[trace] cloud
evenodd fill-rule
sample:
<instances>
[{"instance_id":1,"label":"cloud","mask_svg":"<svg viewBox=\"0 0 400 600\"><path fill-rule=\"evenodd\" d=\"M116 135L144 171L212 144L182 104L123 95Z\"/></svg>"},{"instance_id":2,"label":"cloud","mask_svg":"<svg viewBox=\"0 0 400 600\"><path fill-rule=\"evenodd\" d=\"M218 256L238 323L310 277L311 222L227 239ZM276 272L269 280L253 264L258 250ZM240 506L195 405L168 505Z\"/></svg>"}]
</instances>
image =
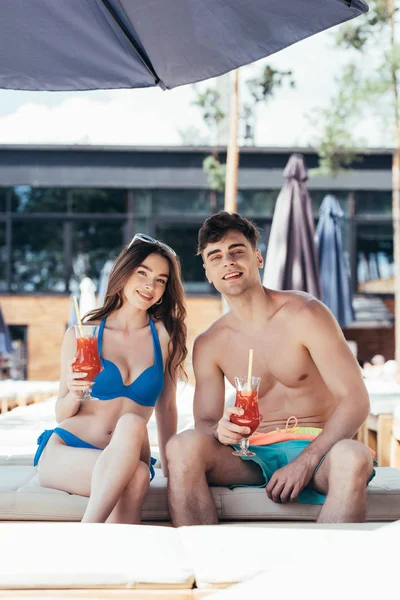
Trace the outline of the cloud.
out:
<instances>
[{"instance_id":1,"label":"cloud","mask_svg":"<svg viewBox=\"0 0 400 600\"><path fill-rule=\"evenodd\" d=\"M0 143L41 144L146 145L174 145L182 143L179 130L199 131L199 142L209 135L199 109L191 105L195 95L192 86L185 86L171 91L164 92L157 88L146 89L59 93L41 92L30 93L6 91L0 95ZM241 69L241 100L246 98L245 81L259 72L265 62L279 69L293 70L297 88L293 90L285 87L279 90L271 101L257 109L256 144L270 146L305 146L311 144L315 136L307 117L318 107L326 106L335 90L335 75L349 58L348 52L341 52L333 47L333 36L331 32L325 32L294 45L265 60ZM371 119L367 128L362 121L359 126L370 145L377 145L383 141L382 129L377 120ZM199 88L216 85L214 81L199 83ZM228 89L225 100L228 106L230 101L230 93Z\"/></svg>"},{"instance_id":2,"label":"cloud","mask_svg":"<svg viewBox=\"0 0 400 600\"><path fill-rule=\"evenodd\" d=\"M81 93L63 100L59 105L46 105L44 96L39 102L23 104L13 113L0 117L0 143L55 144L72 144L76 143L101 144L151 145L156 144L180 144L180 139L178 131L180 127L192 124L202 128L201 119L195 108L190 106L190 90L175 90L171 92L163 92L157 89L129 90L109 92L105 99L94 99Z\"/></svg>"}]
</instances>

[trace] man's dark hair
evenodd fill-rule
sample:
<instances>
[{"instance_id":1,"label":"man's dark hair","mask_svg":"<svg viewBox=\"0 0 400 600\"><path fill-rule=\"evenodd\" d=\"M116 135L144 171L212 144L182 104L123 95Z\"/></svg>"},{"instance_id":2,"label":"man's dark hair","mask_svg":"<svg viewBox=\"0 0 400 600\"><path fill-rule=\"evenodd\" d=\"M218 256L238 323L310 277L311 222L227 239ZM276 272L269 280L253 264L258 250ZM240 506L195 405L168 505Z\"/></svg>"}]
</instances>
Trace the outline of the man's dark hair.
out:
<instances>
[{"instance_id":1,"label":"man's dark hair","mask_svg":"<svg viewBox=\"0 0 400 600\"><path fill-rule=\"evenodd\" d=\"M200 255L206 247L208 243L214 243L219 241L226 236L229 231L240 231L250 243L255 250L260 236L255 226L251 221L237 213L228 213L225 210L208 217L198 232L198 247L197 254Z\"/></svg>"}]
</instances>

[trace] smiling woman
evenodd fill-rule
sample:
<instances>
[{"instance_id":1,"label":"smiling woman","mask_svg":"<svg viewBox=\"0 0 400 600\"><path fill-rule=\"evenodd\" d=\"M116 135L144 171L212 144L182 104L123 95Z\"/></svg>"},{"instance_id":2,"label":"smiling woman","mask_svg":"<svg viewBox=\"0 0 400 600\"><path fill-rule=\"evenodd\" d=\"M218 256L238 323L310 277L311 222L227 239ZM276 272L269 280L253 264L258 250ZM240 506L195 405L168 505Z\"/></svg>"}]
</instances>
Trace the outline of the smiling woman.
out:
<instances>
[{"instance_id":1,"label":"smiling woman","mask_svg":"<svg viewBox=\"0 0 400 600\"><path fill-rule=\"evenodd\" d=\"M185 311L179 261L173 249L156 240L136 236L120 254L112 267L103 306L87 314L83 321L99 327L98 344L102 370L93 381L88 380L87 373L74 373L70 368L76 349L74 331L67 330L63 343L60 386L56 408L56 417L61 427L45 432L38 440L39 446L35 459L39 466L40 485L90 497L83 521L88 522L109 522L130 523L139 522L141 506L154 473L147 430L147 424L155 408L159 437L160 457L163 470L166 475L165 445L177 429L176 386L178 377L184 373L183 365L186 355L186 340ZM93 389L94 400L83 400L83 391Z\"/></svg>"}]
</instances>

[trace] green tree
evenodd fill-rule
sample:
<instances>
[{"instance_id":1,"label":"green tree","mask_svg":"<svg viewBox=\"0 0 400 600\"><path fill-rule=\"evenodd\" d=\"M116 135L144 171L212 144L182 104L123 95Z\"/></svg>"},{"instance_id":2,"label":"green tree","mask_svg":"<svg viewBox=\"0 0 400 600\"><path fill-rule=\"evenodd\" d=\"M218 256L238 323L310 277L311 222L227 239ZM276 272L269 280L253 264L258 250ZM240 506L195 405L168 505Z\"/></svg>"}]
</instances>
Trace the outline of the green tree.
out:
<instances>
[{"instance_id":1,"label":"green tree","mask_svg":"<svg viewBox=\"0 0 400 600\"><path fill-rule=\"evenodd\" d=\"M255 123L255 117L258 105L267 102L273 98L277 91L286 86L293 88L295 87L295 82L292 70L279 70L275 69L269 65L266 65L257 77L246 80L246 86L250 97L250 101L243 104L241 116L245 123L246 133L245 137L249 137L253 145L255 138L255 131L256 125L252 128L248 126L249 121Z\"/></svg>"},{"instance_id":2,"label":"green tree","mask_svg":"<svg viewBox=\"0 0 400 600\"><path fill-rule=\"evenodd\" d=\"M319 156L319 168L314 170L320 174L336 177L340 171L348 167L358 160L357 149L363 146L363 140L356 138L354 134L359 118L358 106L359 104L357 72L353 64L348 64L340 75L336 79L337 91L334 97L330 99L329 106L315 110L310 120L311 124L318 133L313 142Z\"/></svg>"},{"instance_id":3,"label":"green tree","mask_svg":"<svg viewBox=\"0 0 400 600\"><path fill-rule=\"evenodd\" d=\"M226 116L220 105L221 99L219 92L214 88L208 88L203 93L196 88L197 98L191 103L201 109L203 119L208 128L214 149L211 155L204 159L203 168L206 173L211 190L215 193L224 191L226 182L226 164L221 164L217 150L219 125ZM287 84L291 87L295 86L292 70L282 71L275 69L269 65L265 65L258 76L247 80L246 85L250 100L243 102L241 106L237 108L237 113L233 115L237 127L239 120L243 121L246 132L245 137L254 141L255 132L251 125L255 120L255 114L259 103L266 102L272 98L277 90Z\"/></svg>"},{"instance_id":4,"label":"green tree","mask_svg":"<svg viewBox=\"0 0 400 600\"><path fill-rule=\"evenodd\" d=\"M356 145L351 133L356 120L372 114L381 118L386 127L389 125L394 145L392 164L392 200L395 276L395 311L396 321L395 328L396 348L395 352L398 370L400 366L400 116L399 93L400 69L400 46L398 42L398 17L400 6L399 0L369 0L370 12L353 23L347 23L340 28L336 40L338 47L350 51L353 58L347 69L348 78L344 77L340 83L337 96L333 101L339 112L333 115L328 109L323 126L324 135L320 138L318 147L321 159L321 166L334 174L351 162L351 144ZM341 124L338 115L341 110L343 118ZM333 129L329 129L333 122Z\"/></svg>"},{"instance_id":5,"label":"green tree","mask_svg":"<svg viewBox=\"0 0 400 600\"><path fill-rule=\"evenodd\" d=\"M218 128L220 123L226 116L220 105L221 98L219 93L216 89L207 87L205 91L201 91L196 87L196 97L192 104L200 109L202 113L202 117L208 129L211 141L211 144L214 148L211 154L204 159L203 164L203 170L206 173L211 192L211 205L216 208L216 193L224 191L225 183L226 164L221 164L217 151L218 141Z\"/></svg>"}]
</instances>

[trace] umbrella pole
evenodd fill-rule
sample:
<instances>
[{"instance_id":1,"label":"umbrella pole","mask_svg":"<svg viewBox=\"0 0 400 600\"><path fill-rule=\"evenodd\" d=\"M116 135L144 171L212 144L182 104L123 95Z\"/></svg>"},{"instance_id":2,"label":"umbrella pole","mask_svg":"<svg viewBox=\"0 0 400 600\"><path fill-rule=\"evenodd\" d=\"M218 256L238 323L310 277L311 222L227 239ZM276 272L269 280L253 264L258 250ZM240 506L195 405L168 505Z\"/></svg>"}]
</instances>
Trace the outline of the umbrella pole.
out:
<instances>
[{"instance_id":1,"label":"umbrella pole","mask_svg":"<svg viewBox=\"0 0 400 600\"><path fill-rule=\"evenodd\" d=\"M239 82L238 69L233 72L234 80L230 121L229 139L228 143L227 154L225 192L224 206L225 210L232 213L237 211L238 168L239 162L238 133L239 107L239 89L238 80Z\"/></svg>"}]
</instances>

